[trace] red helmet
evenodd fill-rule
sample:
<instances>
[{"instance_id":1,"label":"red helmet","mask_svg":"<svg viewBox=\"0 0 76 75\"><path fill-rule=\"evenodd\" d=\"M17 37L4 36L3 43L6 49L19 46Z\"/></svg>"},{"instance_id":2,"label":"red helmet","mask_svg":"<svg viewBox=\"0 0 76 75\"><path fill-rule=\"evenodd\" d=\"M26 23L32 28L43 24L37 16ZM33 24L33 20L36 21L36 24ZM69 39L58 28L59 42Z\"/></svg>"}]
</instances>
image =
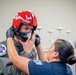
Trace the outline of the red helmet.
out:
<instances>
[{"instance_id":1,"label":"red helmet","mask_svg":"<svg viewBox=\"0 0 76 75\"><path fill-rule=\"evenodd\" d=\"M17 13L13 19L12 25L14 28L15 26L17 30L20 26L20 23L26 24L37 27L37 19L34 13L28 10L26 11L22 11Z\"/></svg>"}]
</instances>

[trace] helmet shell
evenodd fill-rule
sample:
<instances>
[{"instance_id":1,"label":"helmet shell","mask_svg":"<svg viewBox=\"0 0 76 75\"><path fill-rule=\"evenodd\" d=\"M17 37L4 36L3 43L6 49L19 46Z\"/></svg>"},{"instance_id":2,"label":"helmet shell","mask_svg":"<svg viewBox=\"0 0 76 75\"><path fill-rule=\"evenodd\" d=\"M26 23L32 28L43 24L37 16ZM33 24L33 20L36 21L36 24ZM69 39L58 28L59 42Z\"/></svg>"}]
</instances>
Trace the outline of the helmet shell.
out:
<instances>
[{"instance_id":1,"label":"helmet shell","mask_svg":"<svg viewBox=\"0 0 76 75\"><path fill-rule=\"evenodd\" d=\"M26 11L22 11L17 13L13 19L12 23L12 27L16 27L17 30L20 26L20 23L27 24L31 26L36 26L37 28L37 19L34 13L28 10Z\"/></svg>"}]
</instances>

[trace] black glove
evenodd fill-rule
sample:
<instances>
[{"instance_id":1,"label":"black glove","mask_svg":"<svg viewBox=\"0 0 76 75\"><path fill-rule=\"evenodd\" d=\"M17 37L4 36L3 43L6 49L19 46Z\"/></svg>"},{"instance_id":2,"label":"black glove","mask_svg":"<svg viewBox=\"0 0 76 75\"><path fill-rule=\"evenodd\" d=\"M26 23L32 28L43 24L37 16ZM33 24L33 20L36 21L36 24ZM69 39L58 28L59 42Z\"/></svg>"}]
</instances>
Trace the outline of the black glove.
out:
<instances>
[{"instance_id":1,"label":"black glove","mask_svg":"<svg viewBox=\"0 0 76 75\"><path fill-rule=\"evenodd\" d=\"M12 37L13 38L14 37L13 28L12 27L10 28L6 31L6 38Z\"/></svg>"},{"instance_id":2,"label":"black glove","mask_svg":"<svg viewBox=\"0 0 76 75\"><path fill-rule=\"evenodd\" d=\"M35 46L37 47L40 43L40 38L38 34L36 34Z\"/></svg>"}]
</instances>

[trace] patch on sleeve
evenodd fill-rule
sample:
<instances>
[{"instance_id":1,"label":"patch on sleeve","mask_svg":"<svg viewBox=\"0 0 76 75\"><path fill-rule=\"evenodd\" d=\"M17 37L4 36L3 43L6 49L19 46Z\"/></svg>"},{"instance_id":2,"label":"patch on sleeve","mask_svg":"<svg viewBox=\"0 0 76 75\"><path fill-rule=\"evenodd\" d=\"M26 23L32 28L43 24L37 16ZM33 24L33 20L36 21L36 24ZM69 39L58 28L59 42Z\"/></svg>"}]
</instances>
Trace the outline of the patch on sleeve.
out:
<instances>
[{"instance_id":1,"label":"patch on sleeve","mask_svg":"<svg viewBox=\"0 0 76 75\"><path fill-rule=\"evenodd\" d=\"M6 46L4 44L0 44L0 56L2 56L6 54Z\"/></svg>"},{"instance_id":2,"label":"patch on sleeve","mask_svg":"<svg viewBox=\"0 0 76 75\"><path fill-rule=\"evenodd\" d=\"M32 60L38 65L43 65L41 61L39 60Z\"/></svg>"}]
</instances>

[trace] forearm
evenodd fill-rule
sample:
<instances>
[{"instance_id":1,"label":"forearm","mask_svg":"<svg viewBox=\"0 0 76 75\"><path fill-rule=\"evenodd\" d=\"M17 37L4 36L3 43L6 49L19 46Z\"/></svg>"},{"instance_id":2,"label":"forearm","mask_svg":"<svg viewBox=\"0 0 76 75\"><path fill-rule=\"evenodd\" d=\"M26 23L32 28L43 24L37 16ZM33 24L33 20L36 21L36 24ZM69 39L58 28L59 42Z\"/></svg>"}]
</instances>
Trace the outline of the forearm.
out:
<instances>
[{"instance_id":1,"label":"forearm","mask_svg":"<svg viewBox=\"0 0 76 75\"><path fill-rule=\"evenodd\" d=\"M43 47L42 48L41 44L40 44L36 47L39 59L43 61L47 61L48 62L46 55L45 55Z\"/></svg>"},{"instance_id":2,"label":"forearm","mask_svg":"<svg viewBox=\"0 0 76 75\"><path fill-rule=\"evenodd\" d=\"M9 57L10 61L12 61L17 55L18 57L18 54L16 50L15 49L14 44L12 38L8 38L7 41L7 49L9 50L7 50Z\"/></svg>"}]
</instances>

